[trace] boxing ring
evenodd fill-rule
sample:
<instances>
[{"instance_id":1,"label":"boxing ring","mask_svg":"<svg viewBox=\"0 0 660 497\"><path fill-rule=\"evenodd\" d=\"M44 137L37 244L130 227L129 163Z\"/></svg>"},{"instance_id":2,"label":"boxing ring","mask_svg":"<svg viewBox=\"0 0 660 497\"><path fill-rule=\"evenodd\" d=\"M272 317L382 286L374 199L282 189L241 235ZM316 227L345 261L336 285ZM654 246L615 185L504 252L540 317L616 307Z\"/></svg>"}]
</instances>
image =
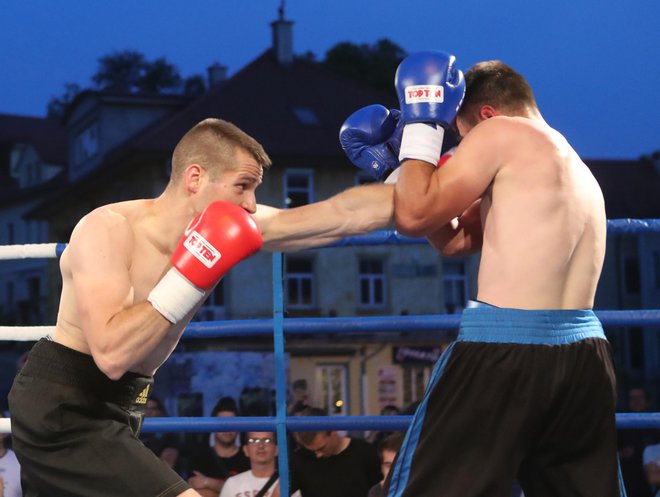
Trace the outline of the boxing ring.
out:
<instances>
[{"instance_id":1,"label":"boxing ring","mask_svg":"<svg viewBox=\"0 0 660 497\"><path fill-rule=\"evenodd\" d=\"M309 318L284 318L282 255L277 253L273 255L273 317L269 319L239 320L212 322L192 322L187 327L181 339L187 340L247 336L273 336L275 364L276 415L268 417L191 417L145 418L142 431L150 432L276 431L278 437L280 482L282 495L288 495L289 483L289 467L287 451L287 432L300 431L335 430L406 430L413 416L351 416L287 417L287 382L285 364L285 335L300 335L361 332L380 333L404 331L408 332L449 331L458 329L461 315L428 315L406 316ZM627 326L660 326L660 309L645 310L595 310L604 328ZM47 258L58 258L67 246L62 243L0 246L0 260ZM425 240L404 237L393 231L382 231L357 237L349 237L327 247L382 245L426 244ZM660 233L660 219L619 219L608 221L608 235ZM0 341L36 341L54 331L54 326L0 326ZM617 413L616 422L618 428L660 428L660 412L648 413ZM0 418L0 433L11 433L11 423L9 418Z\"/></svg>"}]
</instances>

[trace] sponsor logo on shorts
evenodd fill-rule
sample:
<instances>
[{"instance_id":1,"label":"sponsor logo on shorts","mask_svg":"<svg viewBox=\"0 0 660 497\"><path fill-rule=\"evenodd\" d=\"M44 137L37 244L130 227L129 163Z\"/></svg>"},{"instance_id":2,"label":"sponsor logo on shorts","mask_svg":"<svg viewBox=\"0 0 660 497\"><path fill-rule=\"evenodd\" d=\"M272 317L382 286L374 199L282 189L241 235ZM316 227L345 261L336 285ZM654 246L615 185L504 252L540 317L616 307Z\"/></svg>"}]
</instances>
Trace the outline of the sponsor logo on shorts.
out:
<instances>
[{"instance_id":1,"label":"sponsor logo on shorts","mask_svg":"<svg viewBox=\"0 0 660 497\"><path fill-rule=\"evenodd\" d=\"M405 100L406 104L425 103L444 103L444 87L439 85L415 85L405 87Z\"/></svg>"},{"instance_id":2,"label":"sponsor logo on shorts","mask_svg":"<svg viewBox=\"0 0 660 497\"><path fill-rule=\"evenodd\" d=\"M150 385L147 385L140 393L135 400L136 405L137 404L146 404L148 398L150 387Z\"/></svg>"},{"instance_id":3,"label":"sponsor logo on shorts","mask_svg":"<svg viewBox=\"0 0 660 497\"><path fill-rule=\"evenodd\" d=\"M184 247L194 256L208 268L212 268L221 257L221 253L199 233L193 230L193 231L189 233L184 243Z\"/></svg>"}]
</instances>

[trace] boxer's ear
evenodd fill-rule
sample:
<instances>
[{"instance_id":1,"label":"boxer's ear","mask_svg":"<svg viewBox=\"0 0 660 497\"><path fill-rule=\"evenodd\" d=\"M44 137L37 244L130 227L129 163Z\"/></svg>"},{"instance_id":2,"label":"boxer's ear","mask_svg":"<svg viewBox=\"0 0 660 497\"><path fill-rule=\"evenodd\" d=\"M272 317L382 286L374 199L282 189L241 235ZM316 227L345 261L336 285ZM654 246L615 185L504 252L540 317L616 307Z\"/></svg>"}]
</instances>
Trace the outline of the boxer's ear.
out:
<instances>
[{"instance_id":1,"label":"boxer's ear","mask_svg":"<svg viewBox=\"0 0 660 497\"><path fill-rule=\"evenodd\" d=\"M495 116L499 115L497 111L492 106L488 105L484 105L480 108L479 112L479 116L481 120L485 120Z\"/></svg>"},{"instance_id":2,"label":"boxer's ear","mask_svg":"<svg viewBox=\"0 0 660 497\"><path fill-rule=\"evenodd\" d=\"M202 177L205 171L203 167L197 164L189 164L185 169L183 175L183 179L186 189L191 193L196 193L199 189L201 187Z\"/></svg>"}]
</instances>

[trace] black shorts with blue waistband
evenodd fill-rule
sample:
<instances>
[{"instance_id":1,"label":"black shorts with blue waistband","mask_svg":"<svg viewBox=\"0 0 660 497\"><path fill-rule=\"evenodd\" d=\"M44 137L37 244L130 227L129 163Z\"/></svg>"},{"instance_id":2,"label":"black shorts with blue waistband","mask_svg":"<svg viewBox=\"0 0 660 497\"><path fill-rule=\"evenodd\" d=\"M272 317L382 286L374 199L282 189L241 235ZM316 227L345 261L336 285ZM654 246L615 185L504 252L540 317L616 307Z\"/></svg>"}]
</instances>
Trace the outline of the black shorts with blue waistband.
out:
<instances>
[{"instance_id":1,"label":"black shorts with blue waistband","mask_svg":"<svg viewBox=\"0 0 660 497\"><path fill-rule=\"evenodd\" d=\"M8 398L11 415L13 446L20 463L24 495L28 497L175 497L190 487L182 478L162 461L138 439L146 404L154 379L129 372L117 381L111 380L98 369L92 357L43 338L31 350L25 365L17 375Z\"/></svg>"},{"instance_id":2,"label":"black shorts with blue waistband","mask_svg":"<svg viewBox=\"0 0 660 497\"><path fill-rule=\"evenodd\" d=\"M618 497L625 494L618 467L615 418L616 386L610 347L595 313L589 310L534 310L504 309L482 304L464 311L458 338L440 357L388 479L388 497L445 497L510 496L515 480L519 481L526 495L535 497L580 496Z\"/></svg>"}]
</instances>

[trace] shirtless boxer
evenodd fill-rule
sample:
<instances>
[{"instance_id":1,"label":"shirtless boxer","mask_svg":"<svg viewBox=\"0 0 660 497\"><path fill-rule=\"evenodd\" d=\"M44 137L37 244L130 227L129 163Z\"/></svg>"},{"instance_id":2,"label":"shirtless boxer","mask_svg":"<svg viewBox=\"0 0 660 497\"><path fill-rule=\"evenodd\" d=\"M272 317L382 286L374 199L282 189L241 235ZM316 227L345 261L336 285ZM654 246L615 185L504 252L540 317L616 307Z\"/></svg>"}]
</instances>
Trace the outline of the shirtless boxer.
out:
<instances>
[{"instance_id":1,"label":"shirtless boxer","mask_svg":"<svg viewBox=\"0 0 660 497\"><path fill-rule=\"evenodd\" d=\"M230 123L209 118L192 128L178 143L173 153L171 180L159 198L121 202L96 208L78 223L60 260L63 285L56 327L51 340L44 339L35 344L9 395L15 451L20 459L25 496L110 497L150 497L199 496L179 476L140 442L138 436L155 372L175 348L192 316L227 270L262 247L272 250L295 250L324 244L342 237L386 226L392 216L393 187L382 185L357 187L322 202L286 211L256 204L255 192L270 161L260 144Z\"/></svg>"},{"instance_id":2,"label":"shirtless boxer","mask_svg":"<svg viewBox=\"0 0 660 497\"><path fill-rule=\"evenodd\" d=\"M458 339L439 360L390 477L389 497L509 496L515 478L521 482L526 496L617 496L623 491L617 475L615 416L615 381L610 349L601 326L591 310L605 252L606 220L602 193L593 175L563 137L542 119L532 91L524 78L500 61L478 63L466 74L464 102L462 74L454 67L454 57L440 52L421 52L404 59L395 78L402 110L388 110L381 106L370 106L355 112L342 127L342 144L352 162L380 178L395 168L388 180L396 175L395 216L398 231L410 236L426 236L434 247L448 256L481 251L477 301L464 311ZM453 124L463 139L452 158L439 158L445 129Z\"/></svg>"},{"instance_id":3,"label":"shirtless boxer","mask_svg":"<svg viewBox=\"0 0 660 497\"><path fill-rule=\"evenodd\" d=\"M417 54L404 60L397 71L396 83L404 126L399 157L402 163L395 189L395 217L398 230L410 236L427 236L446 256L481 250L477 302L463 313L459 338L440 358L391 475L389 497L510 495L513 482L518 478L526 496L619 496L623 491L618 478L615 420L616 390L610 347L592 308L605 253L606 219L602 193L593 175L564 138L544 121L526 79L500 61L479 62L466 73L466 95L454 122L462 140L453 157L440 168L436 168L444 131L451 124L456 111L451 97L443 103L405 97L452 62L434 52Z\"/></svg>"}]
</instances>

